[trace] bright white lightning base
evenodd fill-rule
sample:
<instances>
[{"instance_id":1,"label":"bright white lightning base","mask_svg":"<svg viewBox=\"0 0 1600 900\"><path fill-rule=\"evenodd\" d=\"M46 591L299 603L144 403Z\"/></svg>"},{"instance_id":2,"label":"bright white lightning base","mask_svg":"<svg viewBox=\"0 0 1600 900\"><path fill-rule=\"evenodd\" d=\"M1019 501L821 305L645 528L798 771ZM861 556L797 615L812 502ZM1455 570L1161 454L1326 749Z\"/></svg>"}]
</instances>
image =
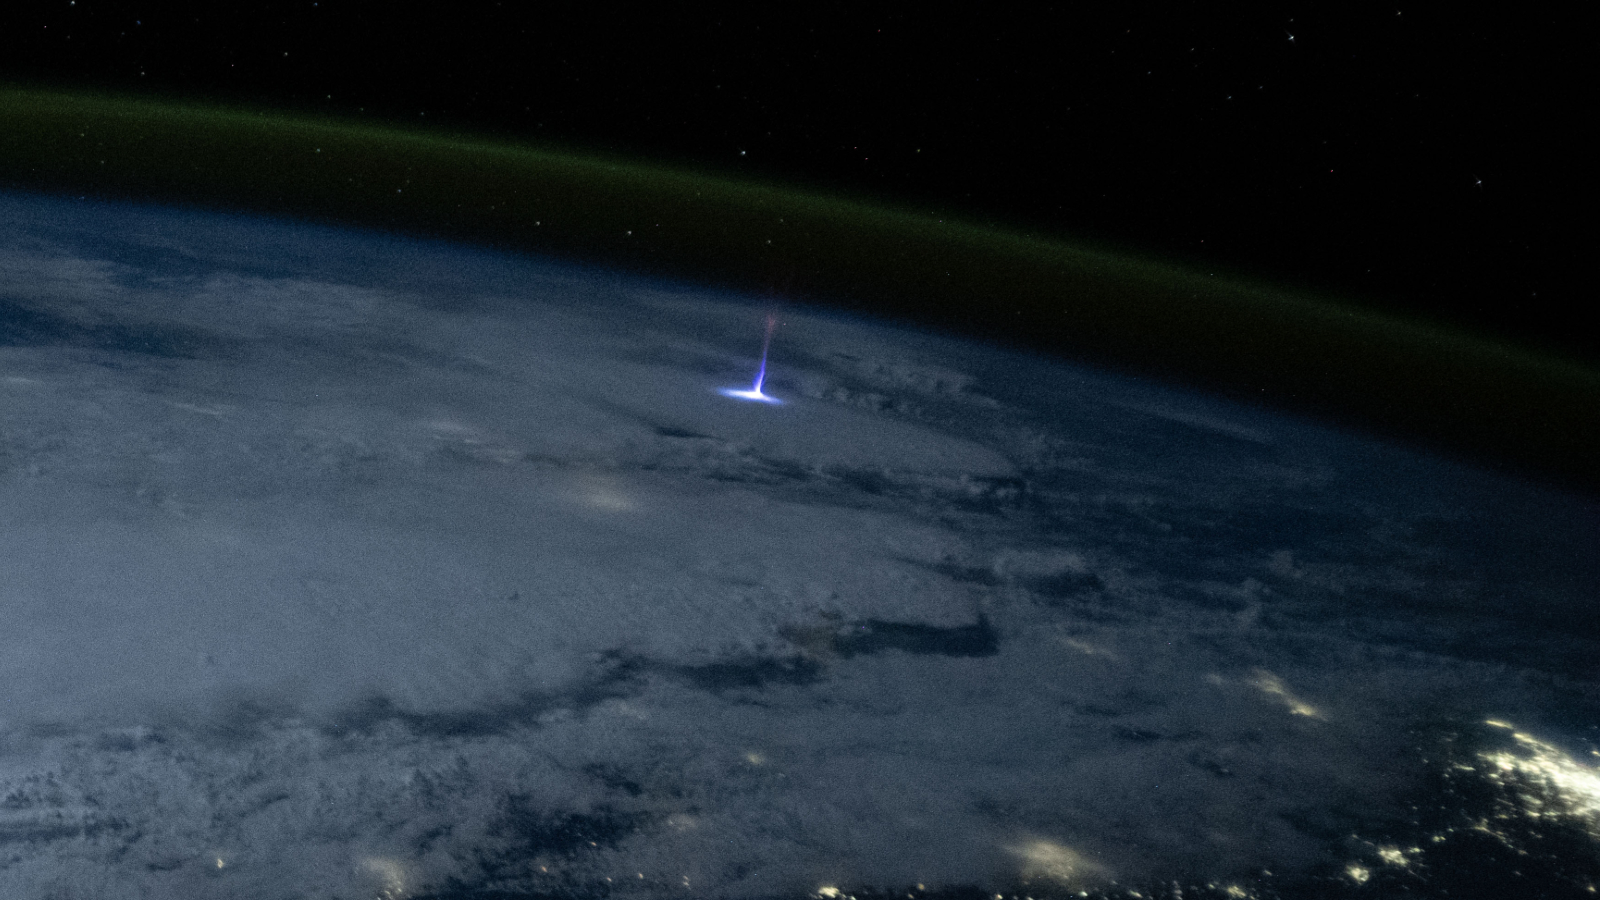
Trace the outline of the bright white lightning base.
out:
<instances>
[{"instance_id":1,"label":"bright white lightning base","mask_svg":"<svg viewBox=\"0 0 1600 900\"><path fill-rule=\"evenodd\" d=\"M757 388L746 389L728 388L720 388L717 392L724 396L736 399L777 405L781 405L783 401L775 397L766 394Z\"/></svg>"}]
</instances>

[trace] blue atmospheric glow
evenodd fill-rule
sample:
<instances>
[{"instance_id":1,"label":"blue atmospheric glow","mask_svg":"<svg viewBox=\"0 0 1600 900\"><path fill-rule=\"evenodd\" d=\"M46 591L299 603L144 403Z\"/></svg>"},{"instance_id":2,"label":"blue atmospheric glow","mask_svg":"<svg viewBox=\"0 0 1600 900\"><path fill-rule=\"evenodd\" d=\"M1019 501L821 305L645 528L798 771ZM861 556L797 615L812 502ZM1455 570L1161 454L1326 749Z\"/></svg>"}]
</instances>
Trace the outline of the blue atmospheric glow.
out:
<instances>
[{"instance_id":1,"label":"blue atmospheric glow","mask_svg":"<svg viewBox=\"0 0 1600 900\"><path fill-rule=\"evenodd\" d=\"M722 388L717 392L724 396L736 399L778 405L784 401L764 393L763 387L767 369L767 360L772 337L777 321L776 316L769 314L766 321L766 328L758 370L750 389Z\"/></svg>"}]
</instances>

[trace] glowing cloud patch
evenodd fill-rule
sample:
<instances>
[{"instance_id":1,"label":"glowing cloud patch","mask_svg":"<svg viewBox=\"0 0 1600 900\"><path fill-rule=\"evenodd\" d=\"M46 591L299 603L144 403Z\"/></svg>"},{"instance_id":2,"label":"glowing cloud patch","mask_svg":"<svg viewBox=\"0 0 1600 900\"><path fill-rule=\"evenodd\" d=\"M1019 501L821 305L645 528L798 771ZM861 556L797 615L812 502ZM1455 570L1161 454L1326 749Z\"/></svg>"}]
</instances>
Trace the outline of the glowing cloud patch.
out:
<instances>
[{"instance_id":1,"label":"glowing cloud patch","mask_svg":"<svg viewBox=\"0 0 1600 900\"><path fill-rule=\"evenodd\" d=\"M405 867L397 860L385 858L372 857L361 860L361 867L376 883L378 900L405 900L410 894L408 888Z\"/></svg>"},{"instance_id":2,"label":"glowing cloud patch","mask_svg":"<svg viewBox=\"0 0 1600 900\"><path fill-rule=\"evenodd\" d=\"M1091 861L1078 851L1056 842L1044 839L1034 839L1007 849L1021 862L1020 874L1025 883L1049 882L1068 887L1107 879L1110 875L1105 868Z\"/></svg>"},{"instance_id":3,"label":"glowing cloud patch","mask_svg":"<svg viewBox=\"0 0 1600 900\"><path fill-rule=\"evenodd\" d=\"M1254 669L1248 683L1266 695L1274 697L1281 701L1293 715L1316 719L1326 718L1319 710L1295 696L1279 677L1263 669Z\"/></svg>"}]
</instances>

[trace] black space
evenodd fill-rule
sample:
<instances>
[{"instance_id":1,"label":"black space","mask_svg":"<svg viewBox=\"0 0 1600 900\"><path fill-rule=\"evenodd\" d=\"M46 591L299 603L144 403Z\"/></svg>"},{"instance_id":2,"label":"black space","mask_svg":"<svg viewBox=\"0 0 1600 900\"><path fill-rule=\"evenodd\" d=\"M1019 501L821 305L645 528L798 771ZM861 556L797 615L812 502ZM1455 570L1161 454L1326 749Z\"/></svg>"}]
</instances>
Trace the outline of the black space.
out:
<instances>
[{"instance_id":1,"label":"black space","mask_svg":"<svg viewBox=\"0 0 1600 900\"><path fill-rule=\"evenodd\" d=\"M1577 270L1590 253L1589 139L1595 43L1581 22L1536 9L1315 3L1011 6L921 4L891 13L807 5L786 11L750 3L727 15L693 8L475 2L424 5L340 2L163 4L54 0L0 11L0 83L108 89L316 111L551 143L794 183L1135 250L1450 321L1465 328L1600 361L1600 336L1588 323L1592 295Z\"/></svg>"}]
</instances>

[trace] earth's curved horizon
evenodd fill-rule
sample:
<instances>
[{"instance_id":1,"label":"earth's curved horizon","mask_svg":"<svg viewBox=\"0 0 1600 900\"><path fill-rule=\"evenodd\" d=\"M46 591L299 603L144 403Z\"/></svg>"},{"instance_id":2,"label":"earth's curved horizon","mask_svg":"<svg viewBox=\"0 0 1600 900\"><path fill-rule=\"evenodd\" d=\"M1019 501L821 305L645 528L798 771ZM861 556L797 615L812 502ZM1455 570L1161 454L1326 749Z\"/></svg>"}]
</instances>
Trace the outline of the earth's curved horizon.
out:
<instances>
[{"instance_id":1,"label":"earth's curved horizon","mask_svg":"<svg viewBox=\"0 0 1600 900\"><path fill-rule=\"evenodd\" d=\"M1592 365L1294 292L1217 277L1206 271L968 224L927 212L891 209L786 187L496 141L269 111L207 107L159 99L3 87L0 100L0 186L202 205L417 232L653 272L739 291L787 288L794 296L844 309L1026 347L1263 402L1564 485L1600 491L1600 465L1591 449L1600 443L1600 373Z\"/></svg>"},{"instance_id":2,"label":"earth's curved horizon","mask_svg":"<svg viewBox=\"0 0 1600 900\"><path fill-rule=\"evenodd\" d=\"M764 390L782 404L746 403L719 392L751 381L771 298L460 244L255 216L0 193L0 667L0 894L68 898L978 897L1259 898L1591 896L1600 884L1600 635L1594 619L1596 500L1271 410L993 345L799 305L782 309Z\"/></svg>"}]
</instances>

